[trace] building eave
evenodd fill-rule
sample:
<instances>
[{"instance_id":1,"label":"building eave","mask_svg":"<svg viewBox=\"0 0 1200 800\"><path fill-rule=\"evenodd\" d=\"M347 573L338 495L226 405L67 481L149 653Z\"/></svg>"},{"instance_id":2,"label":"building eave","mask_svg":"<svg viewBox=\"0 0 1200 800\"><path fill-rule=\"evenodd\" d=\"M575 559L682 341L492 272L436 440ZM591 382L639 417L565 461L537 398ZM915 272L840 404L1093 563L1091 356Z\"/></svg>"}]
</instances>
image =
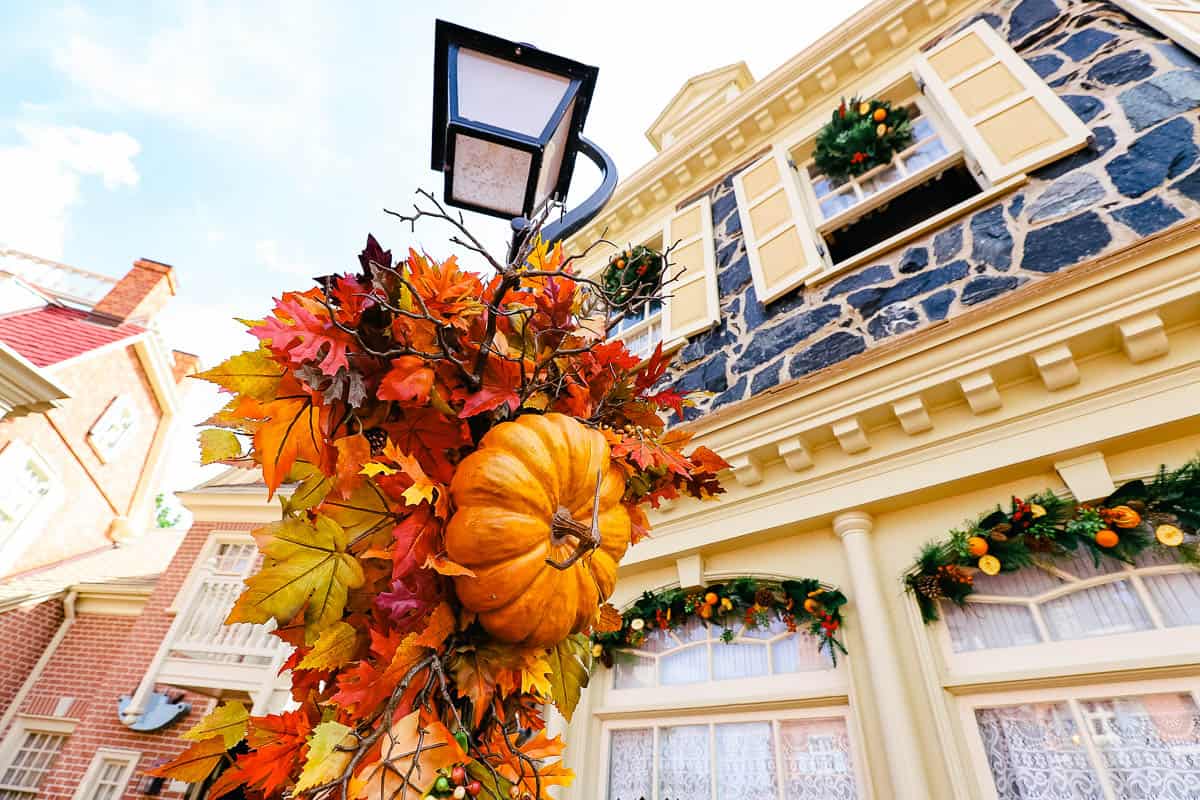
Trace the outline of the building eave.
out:
<instances>
[{"instance_id":1,"label":"building eave","mask_svg":"<svg viewBox=\"0 0 1200 800\"><path fill-rule=\"evenodd\" d=\"M68 392L42 369L37 367L6 344L0 342L0 418L11 418L33 413L42 413L58 406L58 401L69 397Z\"/></svg>"}]
</instances>

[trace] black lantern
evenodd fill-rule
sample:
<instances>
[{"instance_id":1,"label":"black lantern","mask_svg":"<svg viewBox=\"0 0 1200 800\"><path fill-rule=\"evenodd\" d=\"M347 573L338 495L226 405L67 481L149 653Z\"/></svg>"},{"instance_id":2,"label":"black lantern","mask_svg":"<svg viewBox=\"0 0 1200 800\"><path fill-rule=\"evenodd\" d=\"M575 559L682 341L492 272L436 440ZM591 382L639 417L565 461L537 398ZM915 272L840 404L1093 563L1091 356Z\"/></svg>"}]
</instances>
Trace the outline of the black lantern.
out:
<instances>
[{"instance_id":1,"label":"black lantern","mask_svg":"<svg viewBox=\"0 0 1200 800\"><path fill-rule=\"evenodd\" d=\"M599 70L545 51L439 20L436 25L432 167L445 173L445 202L454 206L509 219L527 217L549 201L565 199L570 183L581 132Z\"/></svg>"}]
</instances>

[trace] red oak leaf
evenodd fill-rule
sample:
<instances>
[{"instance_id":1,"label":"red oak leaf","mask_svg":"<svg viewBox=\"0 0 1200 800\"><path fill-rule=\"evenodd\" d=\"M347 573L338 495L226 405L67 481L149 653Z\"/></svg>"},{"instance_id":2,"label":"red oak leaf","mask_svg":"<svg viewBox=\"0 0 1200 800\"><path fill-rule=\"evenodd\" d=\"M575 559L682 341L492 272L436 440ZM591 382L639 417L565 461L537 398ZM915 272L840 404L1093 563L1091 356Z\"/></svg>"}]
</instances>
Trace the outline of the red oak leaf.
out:
<instances>
[{"instance_id":1,"label":"red oak leaf","mask_svg":"<svg viewBox=\"0 0 1200 800\"><path fill-rule=\"evenodd\" d=\"M486 363L482 388L477 392L467 394L463 407L459 414L460 418L467 418L506 405L512 410L517 410L521 401L519 392L522 376L521 364L492 355Z\"/></svg>"},{"instance_id":2,"label":"red oak leaf","mask_svg":"<svg viewBox=\"0 0 1200 800\"><path fill-rule=\"evenodd\" d=\"M380 400L391 400L423 406L429 404L434 381L434 373L428 361L417 356L402 356L391 361L391 368L381 381L377 394Z\"/></svg>"}]
</instances>

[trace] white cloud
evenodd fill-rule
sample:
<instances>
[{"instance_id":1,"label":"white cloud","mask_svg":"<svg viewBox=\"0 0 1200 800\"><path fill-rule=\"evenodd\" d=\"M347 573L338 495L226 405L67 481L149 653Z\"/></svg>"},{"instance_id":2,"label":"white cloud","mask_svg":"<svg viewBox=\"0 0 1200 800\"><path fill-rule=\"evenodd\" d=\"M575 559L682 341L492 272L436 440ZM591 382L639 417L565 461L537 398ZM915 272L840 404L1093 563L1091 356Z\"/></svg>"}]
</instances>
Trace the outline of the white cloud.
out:
<instances>
[{"instance_id":1,"label":"white cloud","mask_svg":"<svg viewBox=\"0 0 1200 800\"><path fill-rule=\"evenodd\" d=\"M140 177L133 161L142 148L136 139L122 132L103 133L83 128L45 125L17 124L15 128L23 142L0 149L0 175L4 175L6 190L0 193L0 243L45 257L62 258L69 210L81 202L81 185L84 177L99 177L108 190L137 185Z\"/></svg>"},{"instance_id":2,"label":"white cloud","mask_svg":"<svg viewBox=\"0 0 1200 800\"><path fill-rule=\"evenodd\" d=\"M322 107L326 92L327 74L317 55L325 31L316 10L303 3L223 4L196 0L185 7L179 21L148 33L139 32L134 41L110 22L77 10L61 16L65 34L53 51L54 65L101 106L168 118L198 129L252 144L268 152L282 155L298 147L309 166L327 164L333 159Z\"/></svg>"},{"instance_id":3,"label":"white cloud","mask_svg":"<svg viewBox=\"0 0 1200 800\"><path fill-rule=\"evenodd\" d=\"M303 259L292 255L285 255L276 240L257 240L255 244L255 256L258 263L274 273L304 277L311 277L318 274L317 268L313 266Z\"/></svg>"}]
</instances>

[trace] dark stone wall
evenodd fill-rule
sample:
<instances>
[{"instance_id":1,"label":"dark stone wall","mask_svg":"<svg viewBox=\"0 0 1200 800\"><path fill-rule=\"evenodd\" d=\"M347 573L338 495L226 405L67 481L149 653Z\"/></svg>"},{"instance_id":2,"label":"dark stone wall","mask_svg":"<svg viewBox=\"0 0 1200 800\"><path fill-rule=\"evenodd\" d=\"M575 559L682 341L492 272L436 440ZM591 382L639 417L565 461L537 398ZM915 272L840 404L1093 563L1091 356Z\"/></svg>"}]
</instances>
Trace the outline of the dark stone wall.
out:
<instances>
[{"instance_id":1,"label":"dark stone wall","mask_svg":"<svg viewBox=\"0 0 1200 800\"><path fill-rule=\"evenodd\" d=\"M703 392L688 419L832 365L895 337L956 315L1092 257L1117 250L1200 212L1200 178L1194 109L1200 105L1200 61L1112 5L1094 0L1024 0L998 3L981 17L999 31L1093 132L1088 148L1039 169L1021 189L869 264L814 288L801 287L765 306L755 297L731 182L728 177L711 191L721 316L718 326L688 340L672 376L680 390Z\"/></svg>"}]
</instances>

